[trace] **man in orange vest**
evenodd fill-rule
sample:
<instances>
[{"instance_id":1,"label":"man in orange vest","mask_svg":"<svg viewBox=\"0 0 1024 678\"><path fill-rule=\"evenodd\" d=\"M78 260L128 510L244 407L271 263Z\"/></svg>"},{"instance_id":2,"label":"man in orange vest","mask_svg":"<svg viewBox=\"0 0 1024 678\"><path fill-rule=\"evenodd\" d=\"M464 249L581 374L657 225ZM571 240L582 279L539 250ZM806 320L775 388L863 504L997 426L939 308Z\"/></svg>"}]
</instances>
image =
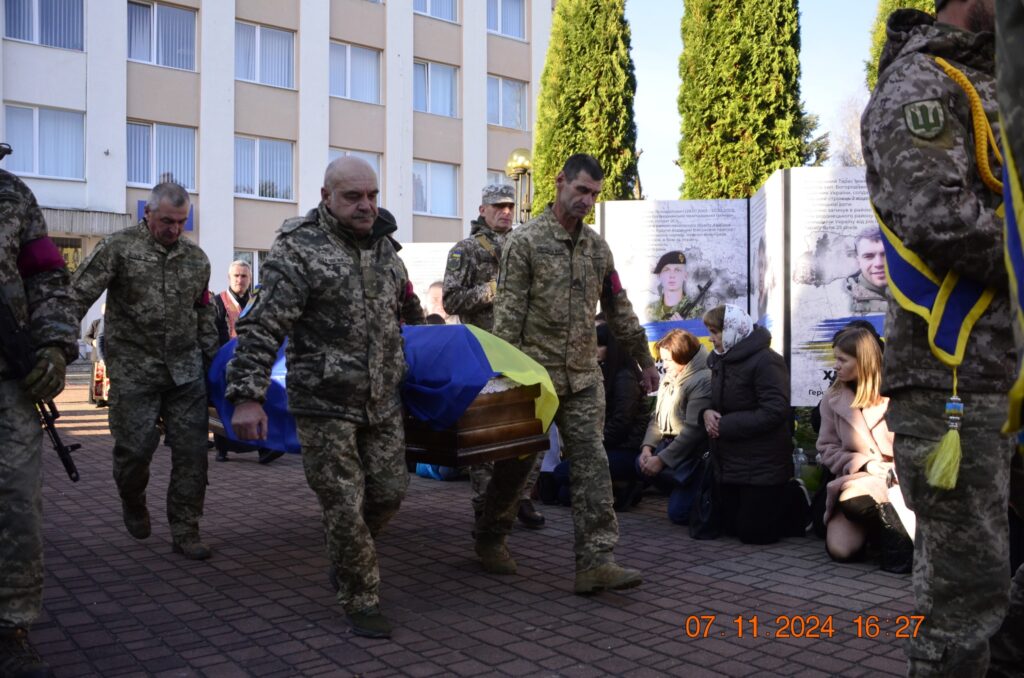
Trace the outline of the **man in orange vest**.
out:
<instances>
[{"instance_id":1,"label":"man in orange vest","mask_svg":"<svg viewBox=\"0 0 1024 678\"><path fill-rule=\"evenodd\" d=\"M215 320L221 347L236 336L236 322L251 298L251 288L252 276L250 264L243 260L234 260L229 267L229 288L214 297L216 316ZM258 448L240 443L234 443L219 435L215 435L216 461L221 462L228 461L227 451L248 452ZM260 464L267 464L282 456L282 452L258 447Z\"/></svg>"}]
</instances>

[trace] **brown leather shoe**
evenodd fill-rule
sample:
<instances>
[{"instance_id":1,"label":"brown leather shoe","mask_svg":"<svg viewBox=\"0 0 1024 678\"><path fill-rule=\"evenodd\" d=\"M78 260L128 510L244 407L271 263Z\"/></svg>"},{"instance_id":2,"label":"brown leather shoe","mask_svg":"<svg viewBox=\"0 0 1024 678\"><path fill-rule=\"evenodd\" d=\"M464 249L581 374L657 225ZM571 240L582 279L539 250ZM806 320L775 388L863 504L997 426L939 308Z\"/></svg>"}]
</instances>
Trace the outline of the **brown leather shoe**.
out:
<instances>
[{"instance_id":1,"label":"brown leather shoe","mask_svg":"<svg viewBox=\"0 0 1024 678\"><path fill-rule=\"evenodd\" d=\"M183 539L180 541L176 540L172 542L172 552L184 555L187 558L193 560L205 560L211 557L212 551L209 547L200 541L197 536L192 538Z\"/></svg>"},{"instance_id":2,"label":"brown leather shoe","mask_svg":"<svg viewBox=\"0 0 1024 678\"><path fill-rule=\"evenodd\" d=\"M617 590L626 589L638 586L643 582L640 571L624 568L613 562L608 562L594 568L576 572L574 587L574 594L589 594L604 590Z\"/></svg>"},{"instance_id":3,"label":"brown leather shoe","mask_svg":"<svg viewBox=\"0 0 1024 678\"><path fill-rule=\"evenodd\" d=\"M145 503L137 504L131 504L122 500L122 513L125 526L129 534L136 539L143 540L149 537L151 533L151 525L150 516L146 507Z\"/></svg>"},{"instance_id":4,"label":"brown leather shoe","mask_svg":"<svg viewBox=\"0 0 1024 678\"><path fill-rule=\"evenodd\" d=\"M475 551L479 558L483 569L490 574L507 575L515 574L517 570L516 562L511 556L506 546L504 537L489 537L485 538L477 538L475 542Z\"/></svg>"}]
</instances>

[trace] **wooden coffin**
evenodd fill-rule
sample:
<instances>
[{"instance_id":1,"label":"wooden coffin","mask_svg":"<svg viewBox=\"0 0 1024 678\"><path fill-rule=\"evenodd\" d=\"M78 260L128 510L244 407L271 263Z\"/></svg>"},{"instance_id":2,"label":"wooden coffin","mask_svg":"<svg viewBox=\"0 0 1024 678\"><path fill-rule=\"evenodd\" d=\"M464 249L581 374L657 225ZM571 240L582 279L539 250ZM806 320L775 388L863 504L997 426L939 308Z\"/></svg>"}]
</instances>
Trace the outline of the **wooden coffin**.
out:
<instances>
[{"instance_id":1,"label":"wooden coffin","mask_svg":"<svg viewBox=\"0 0 1024 678\"><path fill-rule=\"evenodd\" d=\"M405 417L406 451L407 461L457 467L473 465L488 461L496 461L546 451L550 445L548 436L543 430L541 421L535 417L535 399L539 394L539 385L517 387L497 392L480 394L453 427L437 431L428 424L409 415Z\"/></svg>"}]
</instances>

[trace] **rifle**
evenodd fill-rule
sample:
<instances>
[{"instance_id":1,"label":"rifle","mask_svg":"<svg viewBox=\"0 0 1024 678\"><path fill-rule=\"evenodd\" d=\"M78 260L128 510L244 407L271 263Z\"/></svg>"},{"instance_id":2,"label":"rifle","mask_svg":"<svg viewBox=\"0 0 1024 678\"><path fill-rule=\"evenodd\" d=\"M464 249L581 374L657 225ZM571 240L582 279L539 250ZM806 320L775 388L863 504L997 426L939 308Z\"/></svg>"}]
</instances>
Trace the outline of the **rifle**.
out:
<instances>
[{"instance_id":1,"label":"rifle","mask_svg":"<svg viewBox=\"0 0 1024 678\"><path fill-rule=\"evenodd\" d=\"M694 296L694 298L688 301L686 305L679 311L679 316L684 319L702 302L715 279L711 278L702 286L698 286L698 294Z\"/></svg>"},{"instance_id":2,"label":"rifle","mask_svg":"<svg viewBox=\"0 0 1024 678\"><path fill-rule=\"evenodd\" d=\"M28 331L17 322L6 296L0 293L0 350L15 379L22 379L30 373L34 366L33 357L35 353L33 349ZM71 453L80 448L81 444L65 445L61 440L56 428L55 421L60 415L52 399L35 403L42 427L46 430L51 442L72 482L79 481L79 474L73 459Z\"/></svg>"}]
</instances>

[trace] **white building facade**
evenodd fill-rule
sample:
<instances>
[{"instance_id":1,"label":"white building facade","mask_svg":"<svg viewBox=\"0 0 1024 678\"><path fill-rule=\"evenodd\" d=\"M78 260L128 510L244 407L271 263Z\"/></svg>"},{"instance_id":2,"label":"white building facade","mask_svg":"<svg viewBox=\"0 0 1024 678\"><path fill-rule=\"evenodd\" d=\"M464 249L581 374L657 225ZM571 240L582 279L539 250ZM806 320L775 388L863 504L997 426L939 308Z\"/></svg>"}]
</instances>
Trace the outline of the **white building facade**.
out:
<instances>
[{"instance_id":1,"label":"white building facade","mask_svg":"<svg viewBox=\"0 0 1024 678\"><path fill-rule=\"evenodd\" d=\"M317 206L326 162L342 153L364 157L379 170L382 204L398 217L398 239L407 242L451 242L464 236L477 211L481 186L501 177L511 150L530 147L539 81L548 44L553 3L549 0L174 0L1 0L0 35L4 35L0 57L0 138L15 150L0 166L23 177L43 206L51 232L72 267L104 236L133 223L152 185L172 178L192 193L193 215L189 234L212 260L214 290L225 288L227 267L234 258L249 259L256 269L282 221Z\"/></svg>"}]
</instances>

